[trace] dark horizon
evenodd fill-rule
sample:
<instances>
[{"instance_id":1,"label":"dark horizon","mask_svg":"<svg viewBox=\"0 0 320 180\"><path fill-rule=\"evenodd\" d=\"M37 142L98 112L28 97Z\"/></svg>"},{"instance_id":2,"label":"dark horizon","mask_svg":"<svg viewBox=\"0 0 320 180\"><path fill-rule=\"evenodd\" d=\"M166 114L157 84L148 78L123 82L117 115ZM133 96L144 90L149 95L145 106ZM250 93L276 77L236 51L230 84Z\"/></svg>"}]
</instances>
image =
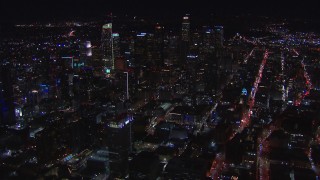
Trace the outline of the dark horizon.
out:
<instances>
[{"instance_id":1,"label":"dark horizon","mask_svg":"<svg viewBox=\"0 0 320 180\"><path fill-rule=\"evenodd\" d=\"M32 2L21 2L18 0L12 0L8 2L1 2L1 23L28 23L59 20L78 20L80 19L87 20L103 18L108 12L112 12L117 15L122 14L135 15L149 17L164 18L170 18L181 17L183 14L188 13L199 17L206 16L212 13L219 16L238 15L253 14L251 15L291 18L299 18L317 20L320 13L317 9L319 6L319 2L311 2L305 1L299 4L293 3L277 2L274 0L268 2L264 4L252 1L240 2L232 2L228 1L220 2L215 2L207 0L192 2L174 2L166 0L159 2L150 2L145 0L139 1L133 1L127 2L123 1L105 1L99 0L87 1L81 0L76 2L59 0L55 1L44 1L36 0Z\"/></svg>"}]
</instances>

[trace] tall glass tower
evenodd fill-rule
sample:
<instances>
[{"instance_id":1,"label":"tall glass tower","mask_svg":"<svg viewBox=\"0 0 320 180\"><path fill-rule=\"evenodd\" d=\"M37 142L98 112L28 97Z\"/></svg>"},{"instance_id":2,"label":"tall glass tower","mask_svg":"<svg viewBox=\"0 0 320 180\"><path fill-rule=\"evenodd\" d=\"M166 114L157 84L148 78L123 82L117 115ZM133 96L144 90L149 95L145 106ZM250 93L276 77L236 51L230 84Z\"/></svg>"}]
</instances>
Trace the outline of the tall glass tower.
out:
<instances>
[{"instance_id":1,"label":"tall glass tower","mask_svg":"<svg viewBox=\"0 0 320 180\"><path fill-rule=\"evenodd\" d=\"M114 59L113 42L112 24L113 23L108 23L104 25L103 24L102 31L102 40L101 47L103 54L103 59L105 62L106 67L109 68L114 69Z\"/></svg>"},{"instance_id":2,"label":"tall glass tower","mask_svg":"<svg viewBox=\"0 0 320 180\"><path fill-rule=\"evenodd\" d=\"M113 43L113 50L114 58L119 58L121 54L120 49L120 37L119 33L112 33Z\"/></svg>"},{"instance_id":3,"label":"tall glass tower","mask_svg":"<svg viewBox=\"0 0 320 180\"><path fill-rule=\"evenodd\" d=\"M181 63L182 63L186 62L187 58L187 55L189 50L190 32L190 19L189 14L187 14L183 17L182 22L181 40L180 47L180 59Z\"/></svg>"},{"instance_id":4,"label":"tall glass tower","mask_svg":"<svg viewBox=\"0 0 320 180\"><path fill-rule=\"evenodd\" d=\"M189 42L190 36L190 21L189 14L187 14L183 17L182 24L182 33L181 35L182 41Z\"/></svg>"}]
</instances>

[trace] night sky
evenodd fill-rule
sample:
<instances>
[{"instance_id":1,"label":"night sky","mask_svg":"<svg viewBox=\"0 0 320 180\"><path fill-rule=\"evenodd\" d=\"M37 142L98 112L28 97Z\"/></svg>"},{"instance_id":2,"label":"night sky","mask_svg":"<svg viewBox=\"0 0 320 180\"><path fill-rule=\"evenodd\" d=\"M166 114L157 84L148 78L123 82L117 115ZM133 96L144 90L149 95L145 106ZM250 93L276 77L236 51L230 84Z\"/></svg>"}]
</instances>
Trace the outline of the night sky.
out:
<instances>
[{"instance_id":1,"label":"night sky","mask_svg":"<svg viewBox=\"0 0 320 180\"><path fill-rule=\"evenodd\" d=\"M243 2L239 0L235 1L226 0L222 1L210 0L194 0L190 1L178 0L174 1L166 0L156 1L148 0L112 0L114 1L106 0L36 0L23 1L19 0L1 0L0 10L1 16L1 22L7 22L11 23L56 20L81 19L85 18L90 19L101 17L106 13L111 11L115 13L134 15L151 16L160 17L181 16L185 13L189 13L200 16L212 13L224 15L235 14L243 14L250 13L256 15L262 15L282 17L292 17L317 19L320 15L319 6L320 8L320 2L315 0L316 1L306 0L297 2L287 2L272 0L266 1L255 1L251 0ZM260 3L265 2L265 4Z\"/></svg>"}]
</instances>

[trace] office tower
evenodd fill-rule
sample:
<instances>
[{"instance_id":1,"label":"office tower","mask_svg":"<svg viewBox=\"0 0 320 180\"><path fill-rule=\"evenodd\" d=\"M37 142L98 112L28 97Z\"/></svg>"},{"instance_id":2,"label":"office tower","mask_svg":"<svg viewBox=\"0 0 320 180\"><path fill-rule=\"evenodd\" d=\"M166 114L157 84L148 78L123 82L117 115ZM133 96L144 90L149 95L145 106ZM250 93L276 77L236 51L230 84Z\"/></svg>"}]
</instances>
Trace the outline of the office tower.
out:
<instances>
[{"instance_id":1,"label":"office tower","mask_svg":"<svg viewBox=\"0 0 320 180\"><path fill-rule=\"evenodd\" d=\"M185 63L187 60L187 56L189 49L190 31L190 18L188 14L184 16L182 20L181 40L180 45L180 63Z\"/></svg>"},{"instance_id":2,"label":"office tower","mask_svg":"<svg viewBox=\"0 0 320 180\"><path fill-rule=\"evenodd\" d=\"M182 41L189 42L190 38L190 18L188 13L187 15L183 17L182 24L182 30L181 35Z\"/></svg>"},{"instance_id":3,"label":"office tower","mask_svg":"<svg viewBox=\"0 0 320 180\"><path fill-rule=\"evenodd\" d=\"M164 46L164 31L163 33L164 28L158 24L156 24L155 29L154 41L155 41L154 53L155 57L154 61L155 60L157 66L163 66L164 64Z\"/></svg>"},{"instance_id":4,"label":"office tower","mask_svg":"<svg viewBox=\"0 0 320 180\"><path fill-rule=\"evenodd\" d=\"M131 149L131 129L130 124L132 120L133 120L131 115L124 114L120 114L115 118L111 120L108 121L108 125L107 132L108 132L107 143L108 146L111 151L119 151L117 150L130 151Z\"/></svg>"},{"instance_id":5,"label":"office tower","mask_svg":"<svg viewBox=\"0 0 320 180\"><path fill-rule=\"evenodd\" d=\"M198 49L202 42L201 41L202 37L200 33L199 32L195 32L191 34L191 38L190 49Z\"/></svg>"},{"instance_id":6,"label":"office tower","mask_svg":"<svg viewBox=\"0 0 320 180\"><path fill-rule=\"evenodd\" d=\"M113 23L109 23L104 25L103 24L102 31L102 40L101 47L103 54L103 59L105 62L106 67L109 68L114 69L114 58L113 41L112 24Z\"/></svg>"},{"instance_id":7,"label":"office tower","mask_svg":"<svg viewBox=\"0 0 320 180\"><path fill-rule=\"evenodd\" d=\"M147 59L146 65L150 67L154 67L156 58L155 48L154 39L154 34L150 34L147 36L146 53L146 61Z\"/></svg>"},{"instance_id":8,"label":"office tower","mask_svg":"<svg viewBox=\"0 0 320 180\"><path fill-rule=\"evenodd\" d=\"M14 102L12 82L11 71L10 67L7 66L9 65L1 65L0 68L0 124L10 124L14 123L15 119L14 106Z\"/></svg>"},{"instance_id":9,"label":"office tower","mask_svg":"<svg viewBox=\"0 0 320 180\"><path fill-rule=\"evenodd\" d=\"M223 26L214 26L214 36L215 46L217 49L221 49L223 47L224 37L224 30Z\"/></svg>"},{"instance_id":10,"label":"office tower","mask_svg":"<svg viewBox=\"0 0 320 180\"><path fill-rule=\"evenodd\" d=\"M155 40L157 44L162 44L163 42L164 34L163 29L164 31L164 27L163 27L159 24L157 23L155 27Z\"/></svg>"},{"instance_id":11,"label":"office tower","mask_svg":"<svg viewBox=\"0 0 320 180\"><path fill-rule=\"evenodd\" d=\"M162 61L162 56L161 54L162 48L161 44L159 44L161 40L157 39L154 34L141 32L136 35L134 43L134 56L135 62L137 65L150 67L161 66L162 64L161 59Z\"/></svg>"},{"instance_id":12,"label":"office tower","mask_svg":"<svg viewBox=\"0 0 320 180\"><path fill-rule=\"evenodd\" d=\"M115 176L122 177L126 175L127 174L128 166L128 153L131 152L132 144L131 124L133 119L134 118L130 115L126 114L121 114L116 117L115 118L108 121L107 126L106 133L107 131L107 145L109 149L111 162L110 163L111 173L115 175Z\"/></svg>"},{"instance_id":13,"label":"office tower","mask_svg":"<svg viewBox=\"0 0 320 180\"><path fill-rule=\"evenodd\" d=\"M170 35L165 36L164 41L164 64L169 65L175 64L178 63L179 57L179 45L178 47L179 41L179 37L174 35Z\"/></svg>"},{"instance_id":14,"label":"office tower","mask_svg":"<svg viewBox=\"0 0 320 180\"><path fill-rule=\"evenodd\" d=\"M113 43L113 52L114 58L119 58L121 56L120 47L120 37L119 33L112 33Z\"/></svg>"},{"instance_id":15,"label":"office tower","mask_svg":"<svg viewBox=\"0 0 320 180\"><path fill-rule=\"evenodd\" d=\"M147 48L148 38L149 34L142 32L136 35L134 42L134 58L138 66L139 64L140 66L146 63L147 59L148 50Z\"/></svg>"},{"instance_id":16,"label":"office tower","mask_svg":"<svg viewBox=\"0 0 320 180\"><path fill-rule=\"evenodd\" d=\"M215 35L214 37L214 32L212 28L207 26L204 26L203 29L203 45L202 49L204 53L209 54L207 53L212 53L214 48L215 43L214 41Z\"/></svg>"},{"instance_id":17,"label":"office tower","mask_svg":"<svg viewBox=\"0 0 320 180\"><path fill-rule=\"evenodd\" d=\"M201 42L201 37L200 33L196 32L192 32L194 33L191 33L191 37L188 47L189 48L187 54L187 59L193 61L198 59L200 52L200 47L199 49Z\"/></svg>"},{"instance_id":18,"label":"office tower","mask_svg":"<svg viewBox=\"0 0 320 180\"><path fill-rule=\"evenodd\" d=\"M80 49L80 56L79 58L75 58L73 62L73 67L74 69L83 67L87 65L87 61L88 62L91 60L92 56L92 46L91 41L86 41L80 44L80 46L79 51Z\"/></svg>"}]
</instances>

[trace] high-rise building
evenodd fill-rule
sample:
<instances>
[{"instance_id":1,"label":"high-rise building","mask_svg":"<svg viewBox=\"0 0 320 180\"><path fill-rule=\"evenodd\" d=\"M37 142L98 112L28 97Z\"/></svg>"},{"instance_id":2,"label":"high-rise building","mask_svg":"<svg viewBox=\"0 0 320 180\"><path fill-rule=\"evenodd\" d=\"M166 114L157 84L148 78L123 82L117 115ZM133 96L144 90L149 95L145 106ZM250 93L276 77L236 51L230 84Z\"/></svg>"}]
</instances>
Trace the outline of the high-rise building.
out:
<instances>
[{"instance_id":1,"label":"high-rise building","mask_svg":"<svg viewBox=\"0 0 320 180\"><path fill-rule=\"evenodd\" d=\"M126 151L131 151L131 129L130 124L133 119L132 115L122 114L120 115L114 119L108 121L108 127L107 129L108 133L107 144L110 149L110 150L115 151L121 150Z\"/></svg>"},{"instance_id":2,"label":"high-rise building","mask_svg":"<svg viewBox=\"0 0 320 180\"><path fill-rule=\"evenodd\" d=\"M157 23L155 27L154 44L154 61L156 61L155 65L156 64L158 66L163 66L164 64L164 46L164 27L163 27L158 24Z\"/></svg>"},{"instance_id":3,"label":"high-rise building","mask_svg":"<svg viewBox=\"0 0 320 180\"><path fill-rule=\"evenodd\" d=\"M189 49L190 33L190 18L188 14L184 16L182 20L181 40L180 45L180 63L184 63L186 62Z\"/></svg>"},{"instance_id":4,"label":"high-rise building","mask_svg":"<svg viewBox=\"0 0 320 180\"><path fill-rule=\"evenodd\" d=\"M103 54L103 59L105 62L106 67L109 68L114 69L114 56L113 41L112 24L113 23L108 23L104 25L103 24L102 31L102 38L101 47Z\"/></svg>"},{"instance_id":5,"label":"high-rise building","mask_svg":"<svg viewBox=\"0 0 320 180\"><path fill-rule=\"evenodd\" d=\"M178 47L179 41L179 37L177 36L172 35L168 34L170 35L165 36L164 41L164 64L168 65L172 65L173 64L178 63L179 57L179 51Z\"/></svg>"},{"instance_id":6,"label":"high-rise building","mask_svg":"<svg viewBox=\"0 0 320 180\"><path fill-rule=\"evenodd\" d=\"M11 124L13 123L15 119L14 101L13 91L12 82L10 68L8 65L3 65L1 66L0 67L0 124Z\"/></svg>"},{"instance_id":7,"label":"high-rise building","mask_svg":"<svg viewBox=\"0 0 320 180\"><path fill-rule=\"evenodd\" d=\"M136 35L134 42L134 56L135 60L138 65L142 65L146 64L146 63L148 59L148 37L151 34L142 32Z\"/></svg>"},{"instance_id":8,"label":"high-rise building","mask_svg":"<svg viewBox=\"0 0 320 180\"><path fill-rule=\"evenodd\" d=\"M214 33L213 29L207 26L204 26L203 29L203 48L202 48L205 53L212 53L212 52L214 48L214 44L215 42L214 43L215 36L214 38Z\"/></svg>"},{"instance_id":9,"label":"high-rise building","mask_svg":"<svg viewBox=\"0 0 320 180\"><path fill-rule=\"evenodd\" d=\"M114 58L117 58L121 56L120 47L120 37L119 33L112 33L113 43L113 50Z\"/></svg>"},{"instance_id":10,"label":"high-rise building","mask_svg":"<svg viewBox=\"0 0 320 180\"><path fill-rule=\"evenodd\" d=\"M218 49L223 47L224 37L224 30L223 26L214 26L214 34L215 48L219 48Z\"/></svg>"},{"instance_id":11,"label":"high-rise building","mask_svg":"<svg viewBox=\"0 0 320 180\"><path fill-rule=\"evenodd\" d=\"M125 114L121 114L119 115L113 119L108 121L107 126L106 133L107 131L107 145L110 151L110 157L111 161L110 163L111 173L114 174L119 177L123 177L127 174L128 166L128 153L131 152L132 143L131 124L133 119L132 115Z\"/></svg>"},{"instance_id":12,"label":"high-rise building","mask_svg":"<svg viewBox=\"0 0 320 180\"><path fill-rule=\"evenodd\" d=\"M182 41L189 42L190 38L190 18L188 13L187 15L183 17L182 24L182 30L181 35Z\"/></svg>"},{"instance_id":13,"label":"high-rise building","mask_svg":"<svg viewBox=\"0 0 320 180\"><path fill-rule=\"evenodd\" d=\"M190 49L198 49L200 46L202 42L201 41L201 34L198 32L194 32L191 34L191 38Z\"/></svg>"}]
</instances>

